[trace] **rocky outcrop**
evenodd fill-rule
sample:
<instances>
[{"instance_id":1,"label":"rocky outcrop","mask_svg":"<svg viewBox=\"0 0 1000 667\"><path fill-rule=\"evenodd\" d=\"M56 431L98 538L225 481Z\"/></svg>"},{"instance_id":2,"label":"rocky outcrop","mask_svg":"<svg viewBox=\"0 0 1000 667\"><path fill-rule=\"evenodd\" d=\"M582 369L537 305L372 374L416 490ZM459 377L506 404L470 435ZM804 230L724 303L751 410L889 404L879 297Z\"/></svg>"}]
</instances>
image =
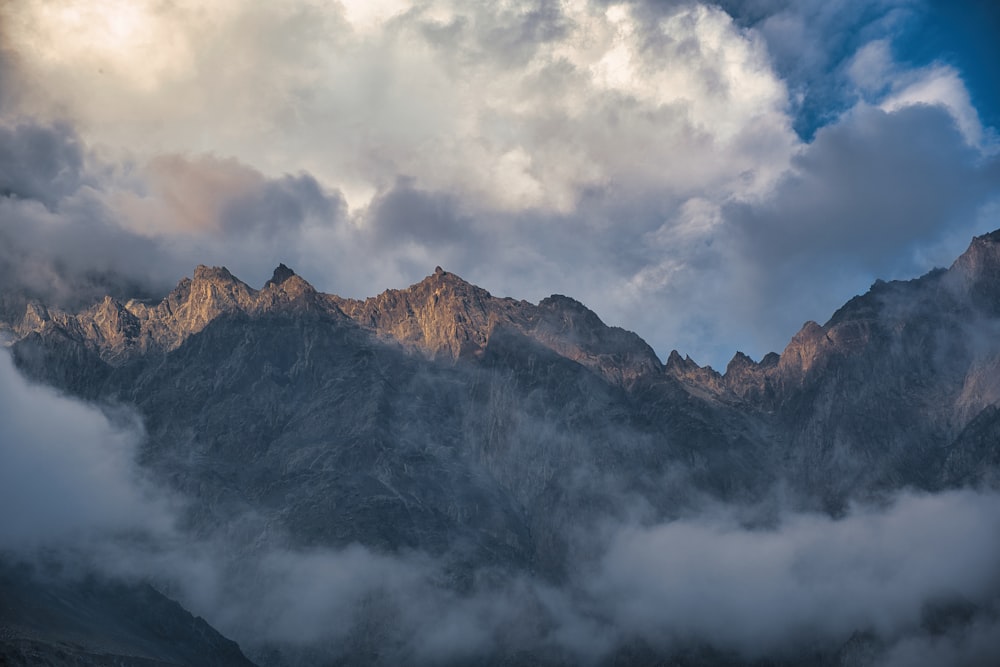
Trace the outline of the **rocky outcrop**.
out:
<instances>
[{"instance_id":1,"label":"rocky outcrop","mask_svg":"<svg viewBox=\"0 0 1000 667\"><path fill-rule=\"evenodd\" d=\"M977 307L992 315L1000 315L1000 229L993 232L974 238L969 247L953 264L948 271L944 281L946 287L961 298L967 298Z\"/></svg>"},{"instance_id":2,"label":"rocky outcrop","mask_svg":"<svg viewBox=\"0 0 1000 667\"><path fill-rule=\"evenodd\" d=\"M90 308L74 314L48 309L39 304L29 304L16 333L21 337L55 328L94 351L106 362L116 365L148 353L164 353L176 349L189 337L203 330L209 323L222 316L239 314L258 315L273 312L310 313L344 317L338 309L316 292L314 288L282 264L275 270L273 278L258 292L234 276L224 267L197 266L192 278L185 278L163 299L157 302L130 300L123 304L109 296Z\"/></svg>"},{"instance_id":3,"label":"rocky outcrop","mask_svg":"<svg viewBox=\"0 0 1000 667\"><path fill-rule=\"evenodd\" d=\"M663 369L652 348L634 333L605 325L593 312L571 298L555 294L536 305L508 298L499 298L438 267L432 275L404 290L389 290L363 301L319 293L307 282L282 263L262 289L257 291L231 274L225 267L197 266L192 277L183 279L172 292L158 302L130 300L124 304L108 296L94 306L74 314L31 303L14 331L20 337L55 327L84 344L106 362L116 365L150 352L165 353L175 349L218 317L241 314L254 317L276 312L319 315L351 319L383 340L390 341L434 359L457 359L481 357L496 329L512 329L620 385Z\"/></svg>"},{"instance_id":4,"label":"rocky outcrop","mask_svg":"<svg viewBox=\"0 0 1000 667\"><path fill-rule=\"evenodd\" d=\"M499 298L438 267L432 275L404 290L388 290L377 296L362 301L330 296L326 297L350 317L379 336L396 341L436 359L455 359L481 356L498 328L514 330L562 356L581 364L616 384L624 384L646 374L661 372L661 365L652 348L634 333L605 325L597 315L575 300L561 295L554 295L543 300L537 305L508 298Z\"/></svg>"},{"instance_id":5,"label":"rocky outcrop","mask_svg":"<svg viewBox=\"0 0 1000 667\"><path fill-rule=\"evenodd\" d=\"M488 343L491 332L498 325L526 321L530 303L508 299L497 299L485 290L470 284L455 275L437 267L432 275L404 290L388 290L377 296L360 301L329 295L328 299L350 317L381 337L397 341L411 348L420 350L432 358L445 358L454 359L481 353Z\"/></svg>"}]
</instances>

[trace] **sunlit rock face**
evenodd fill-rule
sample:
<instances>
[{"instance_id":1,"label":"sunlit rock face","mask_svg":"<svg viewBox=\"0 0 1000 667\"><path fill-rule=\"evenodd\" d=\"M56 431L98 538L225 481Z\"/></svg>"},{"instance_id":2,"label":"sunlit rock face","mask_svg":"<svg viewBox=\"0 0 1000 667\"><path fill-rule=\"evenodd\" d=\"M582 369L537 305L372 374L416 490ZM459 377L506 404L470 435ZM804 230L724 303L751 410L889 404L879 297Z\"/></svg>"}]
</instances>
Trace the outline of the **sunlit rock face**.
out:
<instances>
[{"instance_id":1,"label":"sunlit rock face","mask_svg":"<svg viewBox=\"0 0 1000 667\"><path fill-rule=\"evenodd\" d=\"M388 290L377 296L363 301L344 299L334 296L327 297L353 319L383 337L398 341L431 357L455 359L466 356L480 356L486 348L494 331L498 329L511 329L567 358L595 371L615 384L626 384L645 374L658 373L662 368L652 349L634 333L604 325L597 315L575 300L555 294L536 305L508 298L499 298L438 267L433 274L405 290Z\"/></svg>"},{"instance_id":2,"label":"sunlit rock face","mask_svg":"<svg viewBox=\"0 0 1000 667\"><path fill-rule=\"evenodd\" d=\"M535 304L495 296L440 268L416 285L359 301L320 293L282 264L258 291L221 268L199 267L160 302L104 300L76 313L32 303L6 322L16 360L23 372L83 398L137 408L147 432L140 462L157 479L192 501L183 521L193 537L222 536L237 554L253 554L276 544L298 549L345 548L358 544L382 554L428 553L446 563L447 585L466 591L485 570L557 583L579 575L592 541L610 521L667 521L706 503L723 502L756 508L753 521L768 523L773 489L782 488L782 509L821 510L838 517L852 500L877 498L898 488L936 490L996 480L1000 426L1000 234L979 237L953 266L907 282L879 283L837 311L826 324L807 323L780 355L771 353L758 362L738 353L722 374L673 352L663 365L638 335L603 324L597 315L572 298L556 295ZM618 656L657 664L658 654L648 647L630 647ZM731 664L709 652L700 664Z\"/></svg>"},{"instance_id":3,"label":"sunlit rock face","mask_svg":"<svg viewBox=\"0 0 1000 667\"><path fill-rule=\"evenodd\" d=\"M210 322L223 315L246 314L261 314L274 311L335 313L336 309L329 306L310 285L282 265L262 290L255 290L236 278L224 267L197 266L192 279L185 278L160 302L130 300L123 304L109 296L96 305L74 314L30 303L17 328L22 336L57 329L84 345L110 364L116 366L149 352L162 353L174 350L189 337L205 328Z\"/></svg>"}]
</instances>

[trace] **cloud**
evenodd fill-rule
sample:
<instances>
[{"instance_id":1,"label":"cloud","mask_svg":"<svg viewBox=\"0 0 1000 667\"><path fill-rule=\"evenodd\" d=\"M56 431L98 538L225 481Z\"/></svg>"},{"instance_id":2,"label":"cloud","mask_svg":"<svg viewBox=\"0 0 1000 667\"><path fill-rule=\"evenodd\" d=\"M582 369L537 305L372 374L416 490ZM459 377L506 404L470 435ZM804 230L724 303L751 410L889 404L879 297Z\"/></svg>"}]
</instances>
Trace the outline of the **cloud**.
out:
<instances>
[{"instance_id":1,"label":"cloud","mask_svg":"<svg viewBox=\"0 0 1000 667\"><path fill-rule=\"evenodd\" d=\"M731 355L734 332L739 332L739 346L757 358L770 351L779 351L806 319L825 321L849 296L864 292L875 279L908 279L954 260L972 237L998 225L989 214L1000 185L1000 162L968 142L948 107L919 103L902 105L890 111L860 103L837 121L819 130L811 143L802 147L777 185L760 198L725 202L702 198L689 200L656 231L645 234L645 243L654 250L637 268L622 298L623 305L635 304L635 311L617 316L644 330L667 330L659 338L682 342L677 347L720 368ZM675 323L654 312L643 317L639 311L650 300L684 311L686 318Z\"/></svg>"},{"instance_id":2,"label":"cloud","mask_svg":"<svg viewBox=\"0 0 1000 667\"><path fill-rule=\"evenodd\" d=\"M915 105L925 105L940 106L946 109L953 118L967 143L973 146L982 146L984 132L977 113L971 102L969 93L957 72L952 68L944 66L935 66L909 75L905 84L894 86L895 90L881 105L886 111L893 111Z\"/></svg>"},{"instance_id":3,"label":"cloud","mask_svg":"<svg viewBox=\"0 0 1000 667\"><path fill-rule=\"evenodd\" d=\"M942 110L922 105L907 105L890 114L860 106L838 123L821 130L812 144L797 157L789 174L763 206L749 207L751 218L744 222L747 240L767 263L776 260L794 261L796 253L836 255L838 260L853 258L868 270L881 268L882 258L970 218L975 209L995 191L994 175L981 164L978 153L965 146L951 116Z\"/></svg>"},{"instance_id":4,"label":"cloud","mask_svg":"<svg viewBox=\"0 0 1000 667\"><path fill-rule=\"evenodd\" d=\"M913 644L973 644L963 648L1000 656L1000 640L984 641L975 623L935 637L926 627L928 612L937 605L962 604L990 611L1000 593L1000 572L995 565L1000 546L997 536L997 495L966 490L930 495L902 494L886 507L857 507L842 520L816 515L788 515L773 529L746 529L726 516L702 516L646 528L626 528L615 537L588 589L607 605L604 609L626 633L635 633L658 646L685 645L703 640L718 648L734 650L747 659L781 656L803 646L837 649L857 633L872 632L895 653L907 652ZM989 614L976 623L997 624Z\"/></svg>"},{"instance_id":5,"label":"cloud","mask_svg":"<svg viewBox=\"0 0 1000 667\"><path fill-rule=\"evenodd\" d=\"M834 120L857 102L856 92L851 84L850 69L858 54L874 41L890 44L920 18L926 9L922 0L880 0L873 2L858 0L810 0L795 2L784 0L726 0L720 5L733 14L737 21L758 31L766 42L777 73L788 83L794 103L795 128L804 139L810 139L815 131Z\"/></svg>"},{"instance_id":6,"label":"cloud","mask_svg":"<svg viewBox=\"0 0 1000 667\"><path fill-rule=\"evenodd\" d=\"M798 156L791 171L770 197L760 203L734 206L724 210L745 268L744 306L736 316L756 323L758 331L767 331L766 319L774 325L773 346L806 319L824 320L844 301L844 293L862 293L876 278L912 278L929 269L921 252L951 233L962 238L947 261L958 255L976 230L977 211L991 201L1000 182L996 163L982 161L980 154L967 145L950 115L940 108L919 105L903 107L891 114L861 105L841 121L818 132L815 141ZM797 288L793 294L785 286L797 282Z\"/></svg>"},{"instance_id":7,"label":"cloud","mask_svg":"<svg viewBox=\"0 0 1000 667\"><path fill-rule=\"evenodd\" d=\"M343 189L354 208L406 176L420 189L450 192L486 210L573 209L579 189L615 183L673 188L732 187L733 179L765 180L792 141L784 113L785 87L770 71L763 45L751 34L739 32L724 11L687 4L662 17L648 35L627 6L606 9L579 2L555 6L528 2L499 6L443 1L374 8L371 17L351 23L359 8L350 3L345 11L285 2L264 8L228 3L197 11L186 4L134 3L121 13L113 2L92 6L85 13L67 4L20 2L6 8L10 24L22 28L8 37L43 92L23 103L36 116L66 112L88 141L147 155L166 150L231 155L269 174L305 170ZM138 58L152 42L164 47L154 58ZM683 152L688 158L679 169L668 157ZM227 43L225 60L217 48Z\"/></svg>"},{"instance_id":8,"label":"cloud","mask_svg":"<svg viewBox=\"0 0 1000 667\"><path fill-rule=\"evenodd\" d=\"M543 659L591 665L646 645L659 655L706 647L729 660L789 659L803 654L838 656L861 636L868 664L933 664L937 665L990 664L1000 653L996 633L1000 596L998 495L964 489L933 495L904 493L880 506L856 506L838 520L823 515L786 513L768 527L749 527L739 522L740 507L710 507L677 520L654 524L614 523L589 534L570 553L570 577L558 584L523 573L480 568L458 585L446 560L417 553L379 554L357 545L342 549L287 550L276 543L227 566L223 555L234 548L220 543L207 552L217 577L215 598L198 601L198 593L181 583L180 598L252 651L268 649L294 662L362 655L375 664L429 664L530 655Z\"/></svg>"},{"instance_id":9,"label":"cloud","mask_svg":"<svg viewBox=\"0 0 1000 667\"><path fill-rule=\"evenodd\" d=\"M8 352L0 350L0 550L26 554L38 549L73 546L125 534L155 533L170 530L173 512L164 497L138 471L134 462L143 433L135 418L120 412L113 421L97 408L63 396L50 388L31 384L18 373Z\"/></svg>"},{"instance_id":10,"label":"cloud","mask_svg":"<svg viewBox=\"0 0 1000 667\"><path fill-rule=\"evenodd\" d=\"M61 124L47 127L30 124L23 124L13 127L0 127L0 196L37 200L51 207L61 197L80 187L83 165L83 151L74 131L68 126Z\"/></svg>"},{"instance_id":11,"label":"cloud","mask_svg":"<svg viewBox=\"0 0 1000 667\"><path fill-rule=\"evenodd\" d=\"M336 234L345 233L346 209L342 198L305 173L269 178L236 160L163 154L139 164L107 162L93 152L69 126L25 122L0 129L0 179L6 195L0 198L0 274L9 291L61 307L78 308L108 294L121 298L162 295L198 263L228 265L245 278L261 285L279 262L299 263L306 269L322 266L337 254Z\"/></svg>"},{"instance_id":12,"label":"cloud","mask_svg":"<svg viewBox=\"0 0 1000 667\"><path fill-rule=\"evenodd\" d=\"M372 204L369 210L370 222L374 235L383 247L390 248L403 240L431 245L443 245L455 243L467 244L473 231L474 221L461 215L454 198L445 193L420 191L414 188L410 180L402 180L391 190L379 196Z\"/></svg>"},{"instance_id":13,"label":"cloud","mask_svg":"<svg viewBox=\"0 0 1000 667\"><path fill-rule=\"evenodd\" d=\"M296 238L308 224L332 225L345 215L343 203L336 192L328 192L311 176L303 173L270 179L253 169L232 159L219 159L210 155L191 157L164 153L153 158L141 169L136 187L111 190L107 199L109 206L114 208L122 225L149 236L180 236L190 233L213 237L255 235L271 241L280 241L280 237Z\"/></svg>"}]
</instances>

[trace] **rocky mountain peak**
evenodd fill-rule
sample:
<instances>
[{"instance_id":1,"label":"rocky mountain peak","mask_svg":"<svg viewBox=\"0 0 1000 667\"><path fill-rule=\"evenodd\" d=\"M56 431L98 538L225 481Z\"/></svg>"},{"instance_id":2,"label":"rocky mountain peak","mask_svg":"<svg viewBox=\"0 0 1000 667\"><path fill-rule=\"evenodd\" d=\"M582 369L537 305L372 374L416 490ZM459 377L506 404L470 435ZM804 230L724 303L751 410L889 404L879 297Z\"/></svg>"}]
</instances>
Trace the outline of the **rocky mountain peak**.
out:
<instances>
[{"instance_id":1,"label":"rocky mountain peak","mask_svg":"<svg viewBox=\"0 0 1000 667\"><path fill-rule=\"evenodd\" d=\"M763 356L761 360L758 364L759 367L764 368L769 368L776 367L780 361L780 355L775 352L769 352Z\"/></svg>"},{"instance_id":2,"label":"rocky mountain peak","mask_svg":"<svg viewBox=\"0 0 1000 667\"><path fill-rule=\"evenodd\" d=\"M538 305L539 309L549 311L559 316L559 318L571 326L597 330L607 327L594 312L575 299L561 294L554 294L541 300Z\"/></svg>"},{"instance_id":3,"label":"rocky mountain peak","mask_svg":"<svg viewBox=\"0 0 1000 667\"><path fill-rule=\"evenodd\" d=\"M955 260L951 269L973 274L987 271L994 272L1000 270L1000 229L974 238L965 252Z\"/></svg>"},{"instance_id":4,"label":"rocky mountain peak","mask_svg":"<svg viewBox=\"0 0 1000 667\"><path fill-rule=\"evenodd\" d=\"M762 358L760 362L756 362L743 352L738 351L727 365L723 378L723 384L731 393L744 399L757 402L765 398L768 394L768 382L773 371L777 366L781 357L773 352L769 353Z\"/></svg>"},{"instance_id":5,"label":"rocky mountain peak","mask_svg":"<svg viewBox=\"0 0 1000 667\"><path fill-rule=\"evenodd\" d=\"M689 356L682 357L676 349L672 349L666 362L665 368L670 371L690 371L700 368L697 363L692 360Z\"/></svg>"},{"instance_id":6,"label":"rocky mountain peak","mask_svg":"<svg viewBox=\"0 0 1000 667\"><path fill-rule=\"evenodd\" d=\"M457 275L436 267L433 274L403 290L391 289L365 300L345 299L330 295L329 299L350 317L379 336L397 341L408 347L418 350L431 357L457 358L478 353L485 347L496 323L508 318L503 311L514 301L494 298L489 292L467 282Z\"/></svg>"},{"instance_id":7,"label":"rocky mountain peak","mask_svg":"<svg viewBox=\"0 0 1000 667\"><path fill-rule=\"evenodd\" d=\"M219 267L201 265L197 265L194 271L193 278L194 282L202 281L228 283L239 282L225 266Z\"/></svg>"},{"instance_id":8,"label":"rocky mountain peak","mask_svg":"<svg viewBox=\"0 0 1000 667\"><path fill-rule=\"evenodd\" d=\"M757 363L750 357L741 351L737 351L734 356L727 365L725 375L729 375L731 373L743 371L747 369L756 367Z\"/></svg>"},{"instance_id":9,"label":"rocky mountain peak","mask_svg":"<svg viewBox=\"0 0 1000 667\"><path fill-rule=\"evenodd\" d=\"M437 266L432 274L405 289L391 289L363 301L320 293L285 264L279 264L266 284L258 291L234 276L226 267L197 266L191 278L185 278L160 302L132 299L123 305L110 297L93 307L75 314L26 313L25 330L57 325L114 366L146 352L170 352L223 315L259 316L276 312L351 319L380 338L390 340L431 358L447 359L474 358L483 356L496 330L519 334L563 357L579 363L616 384L628 384L640 376L662 373L663 367L650 346L634 333L606 325L594 312L573 298L553 294L538 304L498 297Z\"/></svg>"},{"instance_id":10,"label":"rocky mountain peak","mask_svg":"<svg viewBox=\"0 0 1000 667\"><path fill-rule=\"evenodd\" d=\"M276 286L283 284L286 281L296 275L294 271L281 262L274 270L272 277L265 285L265 287Z\"/></svg>"},{"instance_id":11,"label":"rocky mountain peak","mask_svg":"<svg viewBox=\"0 0 1000 667\"><path fill-rule=\"evenodd\" d=\"M457 274L444 270L439 266L435 268L434 272L408 289L413 290L421 286L432 290L437 289L448 288L479 297L492 298L492 295L488 291L473 284L465 280Z\"/></svg>"},{"instance_id":12,"label":"rocky mountain peak","mask_svg":"<svg viewBox=\"0 0 1000 667\"><path fill-rule=\"evenodd\" d=\"M826 338L826 332L824 328L814 321L807 321L800 330L789 342L781 356L779 366L785 374L802 375L808 372L822 352Z\"/></svg>"},{"instance_id":13,"label":"rocky mountain peak","mask_svg":"<svg viewBox=\"0 0 1000 667\"><path fill-rule=\"evenodd\" d=\"M25 332L41 328L45 322L51 319L48 309L43 305L38 303L30 302L26 305L26 310L21 322L20 328Z\"/></svg>"},{"instance_id":14,"label":"rocky mountain peak","mask_svg":"<svg viewBox=\"0 0 1000 667\"><path fill-rule=\"evenodd\" d=\"M969 247L952 265L946 277L946 284L961 294L968 295L974 304L993 313L1000 313L1000 229L996 231L974 238Z\"/></svg>"},{"instance_id":15,"label":"rocky mountain peak","mask_svg":"<svg viewBox=\"0 0 1000 667\"><path fill-rule=\"evenodd\" d=\"M327 298L355 321L384 338L394 340L433 358L479 357L485 351L493 334L498 328L515 332L595 371L614 383L625 383L642 374L660 372L661 365L652 349L634 333L606 326L595 313L579 302L566 296L554 295L543 300L537 305L508 298L496 298L489 292L438 266L434 272L416 284L401 290L388 290L377 296L363 300L345 299L331 295Z\"/></svg>"},{"instance_id":16,"label":"rocky mountain peak","mask_svg":"<svg viewBox=\"0 0 1000 667\"><path fill-rule=\"evenodd\" d=\"M697 396L714 399L725 392L722 376L710 366L701 366L688 355L682 357L676 350L672 350L663 368L665 373L680 382L687 391Z\"/></svg>"},{"instance_id":17,"label":"rocky mountain peak","mask_svg":"<svg viewBox=\"0 0 1000 667\"><path fill-rule=\"evenodd\" d=\"M274 271L274 276L260 292L238 279L225 267L196 266L191 278L184 277L165 298L158 302L133 299L123 304L109 296L93 306L75 314L47 310L40 306L27 312L17 333L22 336L47 328L56 327L95 352L105 361L115 365L151 351L168 352L177 348L189 337L199 332L220 316L238 314L257 316L272 312L319 313L336 317L344 317L338 309L319 295L311 285L282 264Z\"/></svg>"}]
</instances>

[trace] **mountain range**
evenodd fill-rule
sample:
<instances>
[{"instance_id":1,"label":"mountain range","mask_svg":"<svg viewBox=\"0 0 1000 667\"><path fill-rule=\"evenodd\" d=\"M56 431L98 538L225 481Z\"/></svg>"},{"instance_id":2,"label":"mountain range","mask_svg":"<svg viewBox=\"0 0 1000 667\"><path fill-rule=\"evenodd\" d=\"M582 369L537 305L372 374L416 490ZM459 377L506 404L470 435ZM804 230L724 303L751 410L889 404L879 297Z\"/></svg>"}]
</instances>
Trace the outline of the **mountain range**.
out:
<instances>
[{"instance_id":1,"label":"mountain range","mask_svg":"<svg viewBox=\"0 0 1000 667\"><path fill-rule=\"evenodd\" d=\"M1000 240L1000 230L977 238L952 265L909 281L878 282L835 312L825 324L807 322L782 351L756 361L738 352L722 373L672 351L664 363L637 334L611 326L570 296L554 295L536 303L497 297L441 268L408 288L357 301L320 292L282 263L258 290L221 268L200 266L162 299L105 299L78 310L64 310L18 293L3 293L0 328L20 374L107 414L134 413L142 425L136 468L176 503L176 534L211 564L214 598L199 598L179 571L153 567L122 584L111 574L56 577L63 554L5 555L0 654L10 664L358 664L889 665L906 641L950 641L979 627L997 628L1000 565L974 595L944 589L917 601L912 624L886 626L861 614L828 629L819 621L778 641L721 639L699 625L656 623L657 608L624 614L612 559L636 530L700 525L701 517L722 515L747 535L777 535L795 516L849 526L861 507L889 507L900 498L954 498L960 492L992 493L1000 478ZM953 664L997 664L1000 646L988 638ZM314 565L323 576L371 577L371 584L298 582ZM152 536L142 546L152 553L173 549ZM196 620L169 596L205 617ZM979 527L993 536L996 523Z\"/></svg>"}]
</instances>

